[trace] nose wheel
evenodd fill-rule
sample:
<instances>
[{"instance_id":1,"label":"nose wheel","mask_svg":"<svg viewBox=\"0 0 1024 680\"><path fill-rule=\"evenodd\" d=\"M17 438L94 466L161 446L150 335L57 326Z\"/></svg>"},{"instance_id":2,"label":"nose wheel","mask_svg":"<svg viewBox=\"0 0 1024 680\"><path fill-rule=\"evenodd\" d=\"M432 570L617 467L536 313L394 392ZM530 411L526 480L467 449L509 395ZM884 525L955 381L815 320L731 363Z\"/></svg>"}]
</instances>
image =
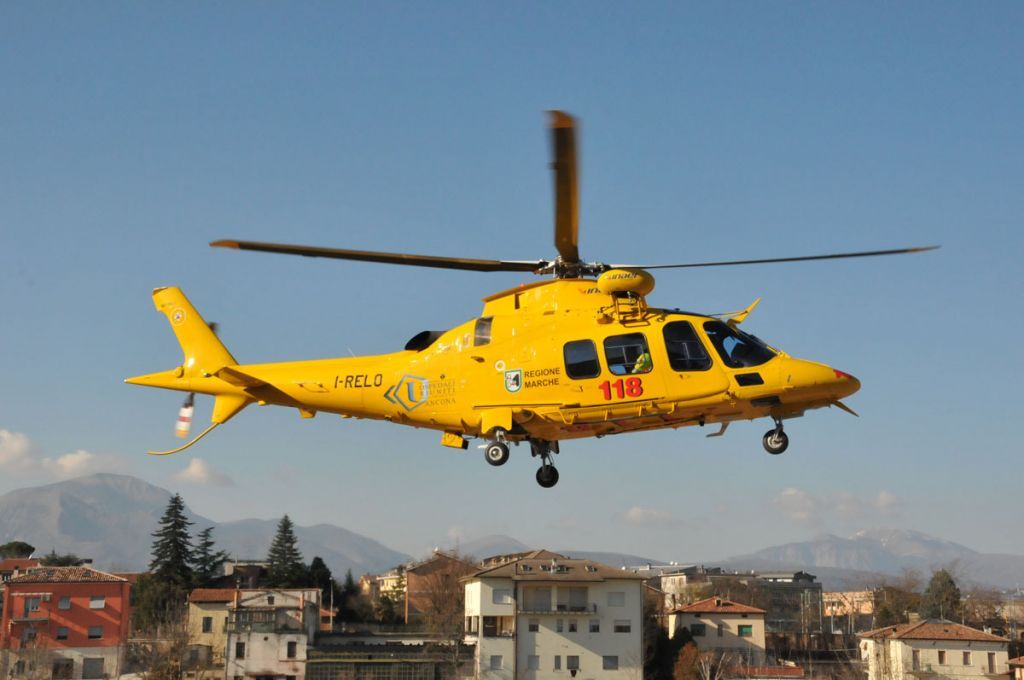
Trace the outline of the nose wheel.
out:
<instances>
[{"instance_id":1,"label":"nose wheel","mask_svg":"<svg viewBox=\"0 0 1024 680\"><path fill-rule=\"evenodd\" d=\"M773 430L769 430L763 437L763 446L768 453L774 455L778 455L784 452L788 448L789 442L788 436L784 432L781 420L776 420L776 426Z\"/></svg>"},{"instance_id":2,"label":"nose wheel","mask_svg":"<svg viewBox=\"0 0 1024 680\"><path fill-rule=\"evenodd\" d=\"M493 466L500 466L505 464L509 458L509 449L507 443L500 441L495 441L486 445L484 453L486 461Z\"/></svg>"}]
</instances>

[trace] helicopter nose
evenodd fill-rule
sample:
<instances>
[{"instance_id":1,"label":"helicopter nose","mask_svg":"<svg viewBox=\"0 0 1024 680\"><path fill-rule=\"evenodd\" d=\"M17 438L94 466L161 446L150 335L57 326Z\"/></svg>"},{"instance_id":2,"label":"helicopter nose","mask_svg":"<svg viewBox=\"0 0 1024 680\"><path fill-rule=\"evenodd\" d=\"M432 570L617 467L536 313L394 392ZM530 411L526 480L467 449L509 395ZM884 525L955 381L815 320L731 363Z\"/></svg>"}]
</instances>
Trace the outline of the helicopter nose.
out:
<instances>
[{"instance_id":1,"label":"helicopter nose","mask_svg":"<svg viewBox=\"0 0 1024 680\"><path fill-rule=\"evenodd\" d=\"M788 382L794 388L805 392L817 394L832 399L838 399L851 395L860 389L860 382L852 375L820 363L796 359L792 359L788 364Z\"/></svg>"}]
</instances>

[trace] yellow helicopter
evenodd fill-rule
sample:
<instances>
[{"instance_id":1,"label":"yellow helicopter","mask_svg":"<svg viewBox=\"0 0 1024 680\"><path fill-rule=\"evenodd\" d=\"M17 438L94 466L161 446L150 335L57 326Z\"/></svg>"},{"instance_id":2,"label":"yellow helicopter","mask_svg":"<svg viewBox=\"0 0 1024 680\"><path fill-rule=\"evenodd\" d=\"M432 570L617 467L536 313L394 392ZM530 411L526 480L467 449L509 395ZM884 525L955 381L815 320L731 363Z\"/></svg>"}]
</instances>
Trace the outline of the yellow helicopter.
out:
<instances>
[{"instance_id":1,"label":"yellow helicopter","mask_svg":"<svg viewBox=\"0 0 1024 680\"><path fill-rule=\"evenodd\" d=\"M845 258L921 252L938 246L782 258L661 265L608 264L581 260L578 249L575 119L562 111L550 114L555 194L555 259L530 261L482 260L229 240L214 241L210 246L306 256L475 271L514 271L546 275L550 278L487 296L481 315L446 331L424 331L412 337L401 351L383 355L263 364L239 364L178 287L157 288L152 294L156 309L166 315L185 355L181 365L171 370L126 379L127 383L189 392L186 404L190 418L192 392L215 396L210 426L182 447L154 454L162 455L184 450L252 403L296 408L304 419L323 412L439 430L442 445L466 450L472 438L482 438L485 461L497 467L509 460L509 445L528 442L532 456L542 459L535 478L542 487L554 487L560 475L551 460L563 440L714 423L720 430L707 436L722 436L732 421L768 417L775 425L762 437L765 450L780 455L789 445L782 423L811 409L834 406L855 415L841 400L860 389L857 378L823 364L794 358L738 328L760 300L739 312L716 316L649 307L645 298L655 287L649 270Z\"/></svg>"}]
</instances>

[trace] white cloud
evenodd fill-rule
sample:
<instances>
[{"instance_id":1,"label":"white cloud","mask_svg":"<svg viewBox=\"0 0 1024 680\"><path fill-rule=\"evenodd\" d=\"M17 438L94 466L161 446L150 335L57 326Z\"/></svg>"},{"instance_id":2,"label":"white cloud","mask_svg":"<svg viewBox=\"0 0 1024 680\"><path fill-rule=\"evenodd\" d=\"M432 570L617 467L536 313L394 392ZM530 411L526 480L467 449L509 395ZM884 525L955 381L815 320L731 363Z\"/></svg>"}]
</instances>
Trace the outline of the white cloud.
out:
<instances>
[{"instance_id":1,"label":"white cloud","mask_svg":"<svg viewBox=\"0 0 1024 680\"><path fill-rule=\"evenodd\" d=\"M622 519L629 523L637 526L652 527L663 527L680 526L683 522L673 516L671 512L661 510L653 508L634 506L625 511L622 515Z\"/></svg>"},{"instance_id":2,"label":"white cloud","mask_svg":"<svg viewBox=\"0 0 1024 680\"><path fill-rule=\"evenodd\" d=\"M55 478L62 479L90 474L107 470L117 470L124 467L123 463L118 457L109 455L100 455L81 449L55 457L48 457L23 433L0 429L0 469L7 477L29 480L43 478Z\"/></svg>"},{"instance_id":3,"label":"white cloud","mask_svg":"<svg viewBox=\"0 0 1024 680\"><path fill-rule=\"evenodd\" d=\"M21 433L0 429L0 468L7 472L16 472L30 469L34 463L34 458L38 453L32 443L27 436Z\"/></svg>"},{"instance_id":4,"label":"white cloud","mask_svg":"<svg viewBox=\"0 0 1024 680\"><path fill-rule=\"evenodd\" d=\"M204 485L225 486L233 486L234 482L231 478L215 469L205 461L199 458L192 458L185 469L174 475L174 479L184 482Z\"/></svg>"},{"instance_id":5,"label":"white cloud","mask_svg":"<svg viewBox=\"0 0 1024 680\"><path fill-rule=\"evenodd\" d=\"M772 505L789 520L800 525L819 527L833 520L856 524L897 516L901 513L904 501L888 490L881 490L876 497L861 497L847 491L840 491L819 495L794 487L788 487L772 500Z\"/></svg>"}]
</instances>

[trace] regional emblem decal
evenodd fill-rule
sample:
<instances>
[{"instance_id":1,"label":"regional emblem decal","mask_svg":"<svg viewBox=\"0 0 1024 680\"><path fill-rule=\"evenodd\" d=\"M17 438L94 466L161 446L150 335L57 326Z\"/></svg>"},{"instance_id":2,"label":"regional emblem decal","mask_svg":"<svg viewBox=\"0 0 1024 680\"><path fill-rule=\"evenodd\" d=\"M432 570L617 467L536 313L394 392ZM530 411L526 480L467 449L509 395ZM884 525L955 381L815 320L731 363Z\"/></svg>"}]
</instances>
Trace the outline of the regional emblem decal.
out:
<instances>
[{"instance_id":1,"label":"regional emblem decal","mask_svg":"<svg viewBox=\"0 0 1024 680\"><path fill-rule=\"evenodd\" d=\"M522 378L522 369L517 369L515 370L510 370L505 372L505 387L508 392L513 393L519 392L523 385Z\"/></svg>"}]
</instances>

